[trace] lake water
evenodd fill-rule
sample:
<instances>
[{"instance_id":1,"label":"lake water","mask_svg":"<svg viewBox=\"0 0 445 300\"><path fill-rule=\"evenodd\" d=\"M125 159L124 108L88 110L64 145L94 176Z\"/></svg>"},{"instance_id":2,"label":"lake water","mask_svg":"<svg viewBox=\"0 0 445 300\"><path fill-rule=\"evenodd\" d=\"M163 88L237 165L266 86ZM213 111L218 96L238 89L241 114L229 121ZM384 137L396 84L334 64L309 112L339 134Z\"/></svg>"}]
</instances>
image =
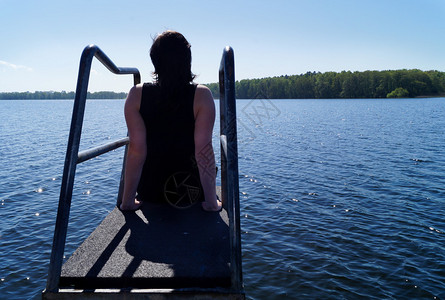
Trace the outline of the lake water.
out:
<instances>
[{"instance_id":1,"label":"lake water","mask_svg":"<svg viewBox=\"0 0 445 300\"><path fill-rule=\"evenodd\" d=\"M445 98L430 99L360 100L238 100L239 158L242 230L243 272L246 292L248 299L445 299ZM0 101L0 299L38 299L45 286L73 101ZM114 207L121 167L123 151L119 149L78 166L65 254L67 258ZM123 100L96 100L88 101L81 146L82 150L125 136L126 130L122 112ZM220 157L217 137L220 126L216 123L214 145L218 162Z\"/></svg>"}]
</instances>

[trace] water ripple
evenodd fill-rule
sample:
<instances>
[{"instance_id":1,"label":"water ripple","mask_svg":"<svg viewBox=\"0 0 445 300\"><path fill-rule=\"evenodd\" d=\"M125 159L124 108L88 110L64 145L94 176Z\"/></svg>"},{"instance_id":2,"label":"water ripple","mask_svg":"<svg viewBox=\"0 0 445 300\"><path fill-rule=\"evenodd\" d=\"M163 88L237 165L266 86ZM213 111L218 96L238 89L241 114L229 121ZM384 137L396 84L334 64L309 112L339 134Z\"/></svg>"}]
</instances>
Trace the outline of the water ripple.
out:
<instances>
[{"instance_id":1,"label":"water ripple","mask_svg":"<svg viewBox=\"0 0 445 300\"><path fill-rule=\"evenodd\" d=\"M444 99L392 100L363 100L276 101L276 106L281 112L278 117L266 119L256 127L242 112L243 102L239 102L239 118L245 126L239 130L239 155L243 269L248 299L445 299L445 222L445 148L443 134L445 119ZM15 108L0 107L1 133L11 142L0 144L0 163L4 171L0 173L0 250L3 255L0 267L0 296L7 299L38 298L45 285L57 207L72 101L16 102ZM78 166L65 255L69 256L114 206L122 162L122 152L115 151ZM81 150L124 136L126 132L122 112L122 102L110 101L88 102L81 146ZM98 117L96 111L105 109L109 112ZM52 115L40 114L51 106ZM217 161L220 157L219 147L215 147Z\"/></svg>"},{"instance_id":2,"label":"water ripple","mask_svg":"<svg viewBox=\"0 0 445 300\"><path fill-rule=\"evenodd\" d=\"M282 119L275 119L266 125L270 127L264 138L258 138L245 148L240 160L240 169L243 174L251 174L266 189L262 189L245 180L240 181L241 188L249 197L242 202L242 212L250 217L242 219L242 226L246 232L243 236L244 268L247 294L254 299L276 299L287 298L310 299L317 298L346 299L367 298L371 299L394 298L438 299L444 296L445 287L443 265L445 260L443 228L444 200L444 163L437 160L444 155L443 145L426 144L428 140L443 140L433 136L444 132L426 128L428 121L419 122L407 128L398 125L397 106L376 107L374 102L348 103L339 110L334 107L337 101L321 104L303 101L291 104L283 102ZM257 174L247 171L253 162L262 168ZM377 113L368 117L365 112L367 104ZM383 120L378 125L371 118L377 115ZM300 115L300 106L306 108L306 114ZM268 132L281 132L277 136ZM337 117L340 113L349 117ZM431 105L442 104L434 101Z\"/></svg>"}]
</instances>

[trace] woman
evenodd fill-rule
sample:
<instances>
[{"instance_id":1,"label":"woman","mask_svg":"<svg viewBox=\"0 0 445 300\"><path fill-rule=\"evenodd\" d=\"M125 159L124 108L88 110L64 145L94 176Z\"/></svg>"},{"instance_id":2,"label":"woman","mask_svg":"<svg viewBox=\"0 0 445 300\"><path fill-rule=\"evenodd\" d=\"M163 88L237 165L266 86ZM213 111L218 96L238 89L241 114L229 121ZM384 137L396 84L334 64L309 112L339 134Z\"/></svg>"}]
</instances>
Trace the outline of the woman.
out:
<instances>
[{"instance_id":1,"label":"woman","mask_svg":"<svg viewBox=\"0 0 445 300\"><path fill-rule=\"evenodd\" d=\"M212 134L215 117L215 109L213 97L209 89L205 86L193 84L194 76L191 71L191 56L190 45L183 35L174 31L166 31L158 36L154 41L150 51L150 56L155 69L155 83L151 84L147 83L134 86L129 92L125 105L125 114L129 135L129 146L127 155L123 199L120 206L120 210L137 210L141 205L141 201L150 201L154 202L163 201L168 197L166 189L168 181L174 179L177 174L186 174L187 178L195 178L197 183L194 195L200 195L202 208L207 211L219 211L222 203L216 198L215 173L215 160L212 145Z\"/></svg>"}]
</instances>

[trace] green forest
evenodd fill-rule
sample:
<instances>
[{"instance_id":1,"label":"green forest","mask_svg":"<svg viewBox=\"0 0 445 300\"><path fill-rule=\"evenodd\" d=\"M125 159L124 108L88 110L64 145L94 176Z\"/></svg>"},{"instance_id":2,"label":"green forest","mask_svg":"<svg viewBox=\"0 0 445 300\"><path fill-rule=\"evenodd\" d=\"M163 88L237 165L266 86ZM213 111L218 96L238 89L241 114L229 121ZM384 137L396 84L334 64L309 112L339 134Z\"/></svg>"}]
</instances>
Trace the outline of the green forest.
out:
<instances>
[{"instance_id":1,"label":"green forest","mask_svg":"<svg viewBox=\"0 0 445 300\"><path fill-rule=\"evenodd\" d=\"M236 96L239 99L253 99L257 98L278 99L322 99L345 98L384 98L421 97L440 96L445 94L445 72L433 71L423 71L416 69L412 70L399 70L352 72L351 71L335 72L309 72L299 75L289 75L257 79L240 80L235 82ZM207 85L212 91L215 98L219 98L219 90L217 82Z\"/></svg>"},{"instance_id":2,"label":"green forest","mask_svg":"<svg viewBox=\"0 0 445 300\"><path fill-rule=\"evenodd\" d=\"M340 72L309 72L299 75L288 75L258 79L246 79L235 82L236 95L237 99L253 99L257 98L276 99L324 99L347 98L405 98L422 97L445 96L445 72L435 71L422 71L417 69L407 70L371 71L357 72L346 71ZM37 92L18 92L0 93L0 99L18 100L23 99L74 99L75 92L35 91ZM88 93L87 99L126 99L126 92L119 93L107 91ZM218 83L206 84L212 91L215 98L219 98L219 88Z\"/></svg>"}]
</instances>

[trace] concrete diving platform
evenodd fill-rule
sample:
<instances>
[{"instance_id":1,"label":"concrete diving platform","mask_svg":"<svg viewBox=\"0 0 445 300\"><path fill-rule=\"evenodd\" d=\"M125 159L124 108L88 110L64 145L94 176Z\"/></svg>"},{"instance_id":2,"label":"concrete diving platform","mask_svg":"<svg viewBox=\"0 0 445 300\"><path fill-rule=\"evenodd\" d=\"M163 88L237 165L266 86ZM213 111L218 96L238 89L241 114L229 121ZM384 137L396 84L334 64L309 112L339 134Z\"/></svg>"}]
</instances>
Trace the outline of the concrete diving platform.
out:
<instances>
[{"instance_id":1,"label":"concrete diving platform","mask_svg":"<svg viewBox=\"0 0 445 300\"><path fill-rule=\"evenodd\" d=\"M141 297L143 293L160 295L193 293L195 299L199 294L215 297L218 295L233 299L244 299L230 291L230 252L229 229L227 213L224 209L220 212L204 212L199 204L187 209L178 209L166 204L144 203L141 209L135 212L123 212L115 208L63 265L60 280L58 297L64 294L63 289L79 295L81 289L84 296L90 290L102 289L102 293L95 291L94 295L106 294L123 295L120 293L132 291Z\"/></svg>"}]
</instances>

